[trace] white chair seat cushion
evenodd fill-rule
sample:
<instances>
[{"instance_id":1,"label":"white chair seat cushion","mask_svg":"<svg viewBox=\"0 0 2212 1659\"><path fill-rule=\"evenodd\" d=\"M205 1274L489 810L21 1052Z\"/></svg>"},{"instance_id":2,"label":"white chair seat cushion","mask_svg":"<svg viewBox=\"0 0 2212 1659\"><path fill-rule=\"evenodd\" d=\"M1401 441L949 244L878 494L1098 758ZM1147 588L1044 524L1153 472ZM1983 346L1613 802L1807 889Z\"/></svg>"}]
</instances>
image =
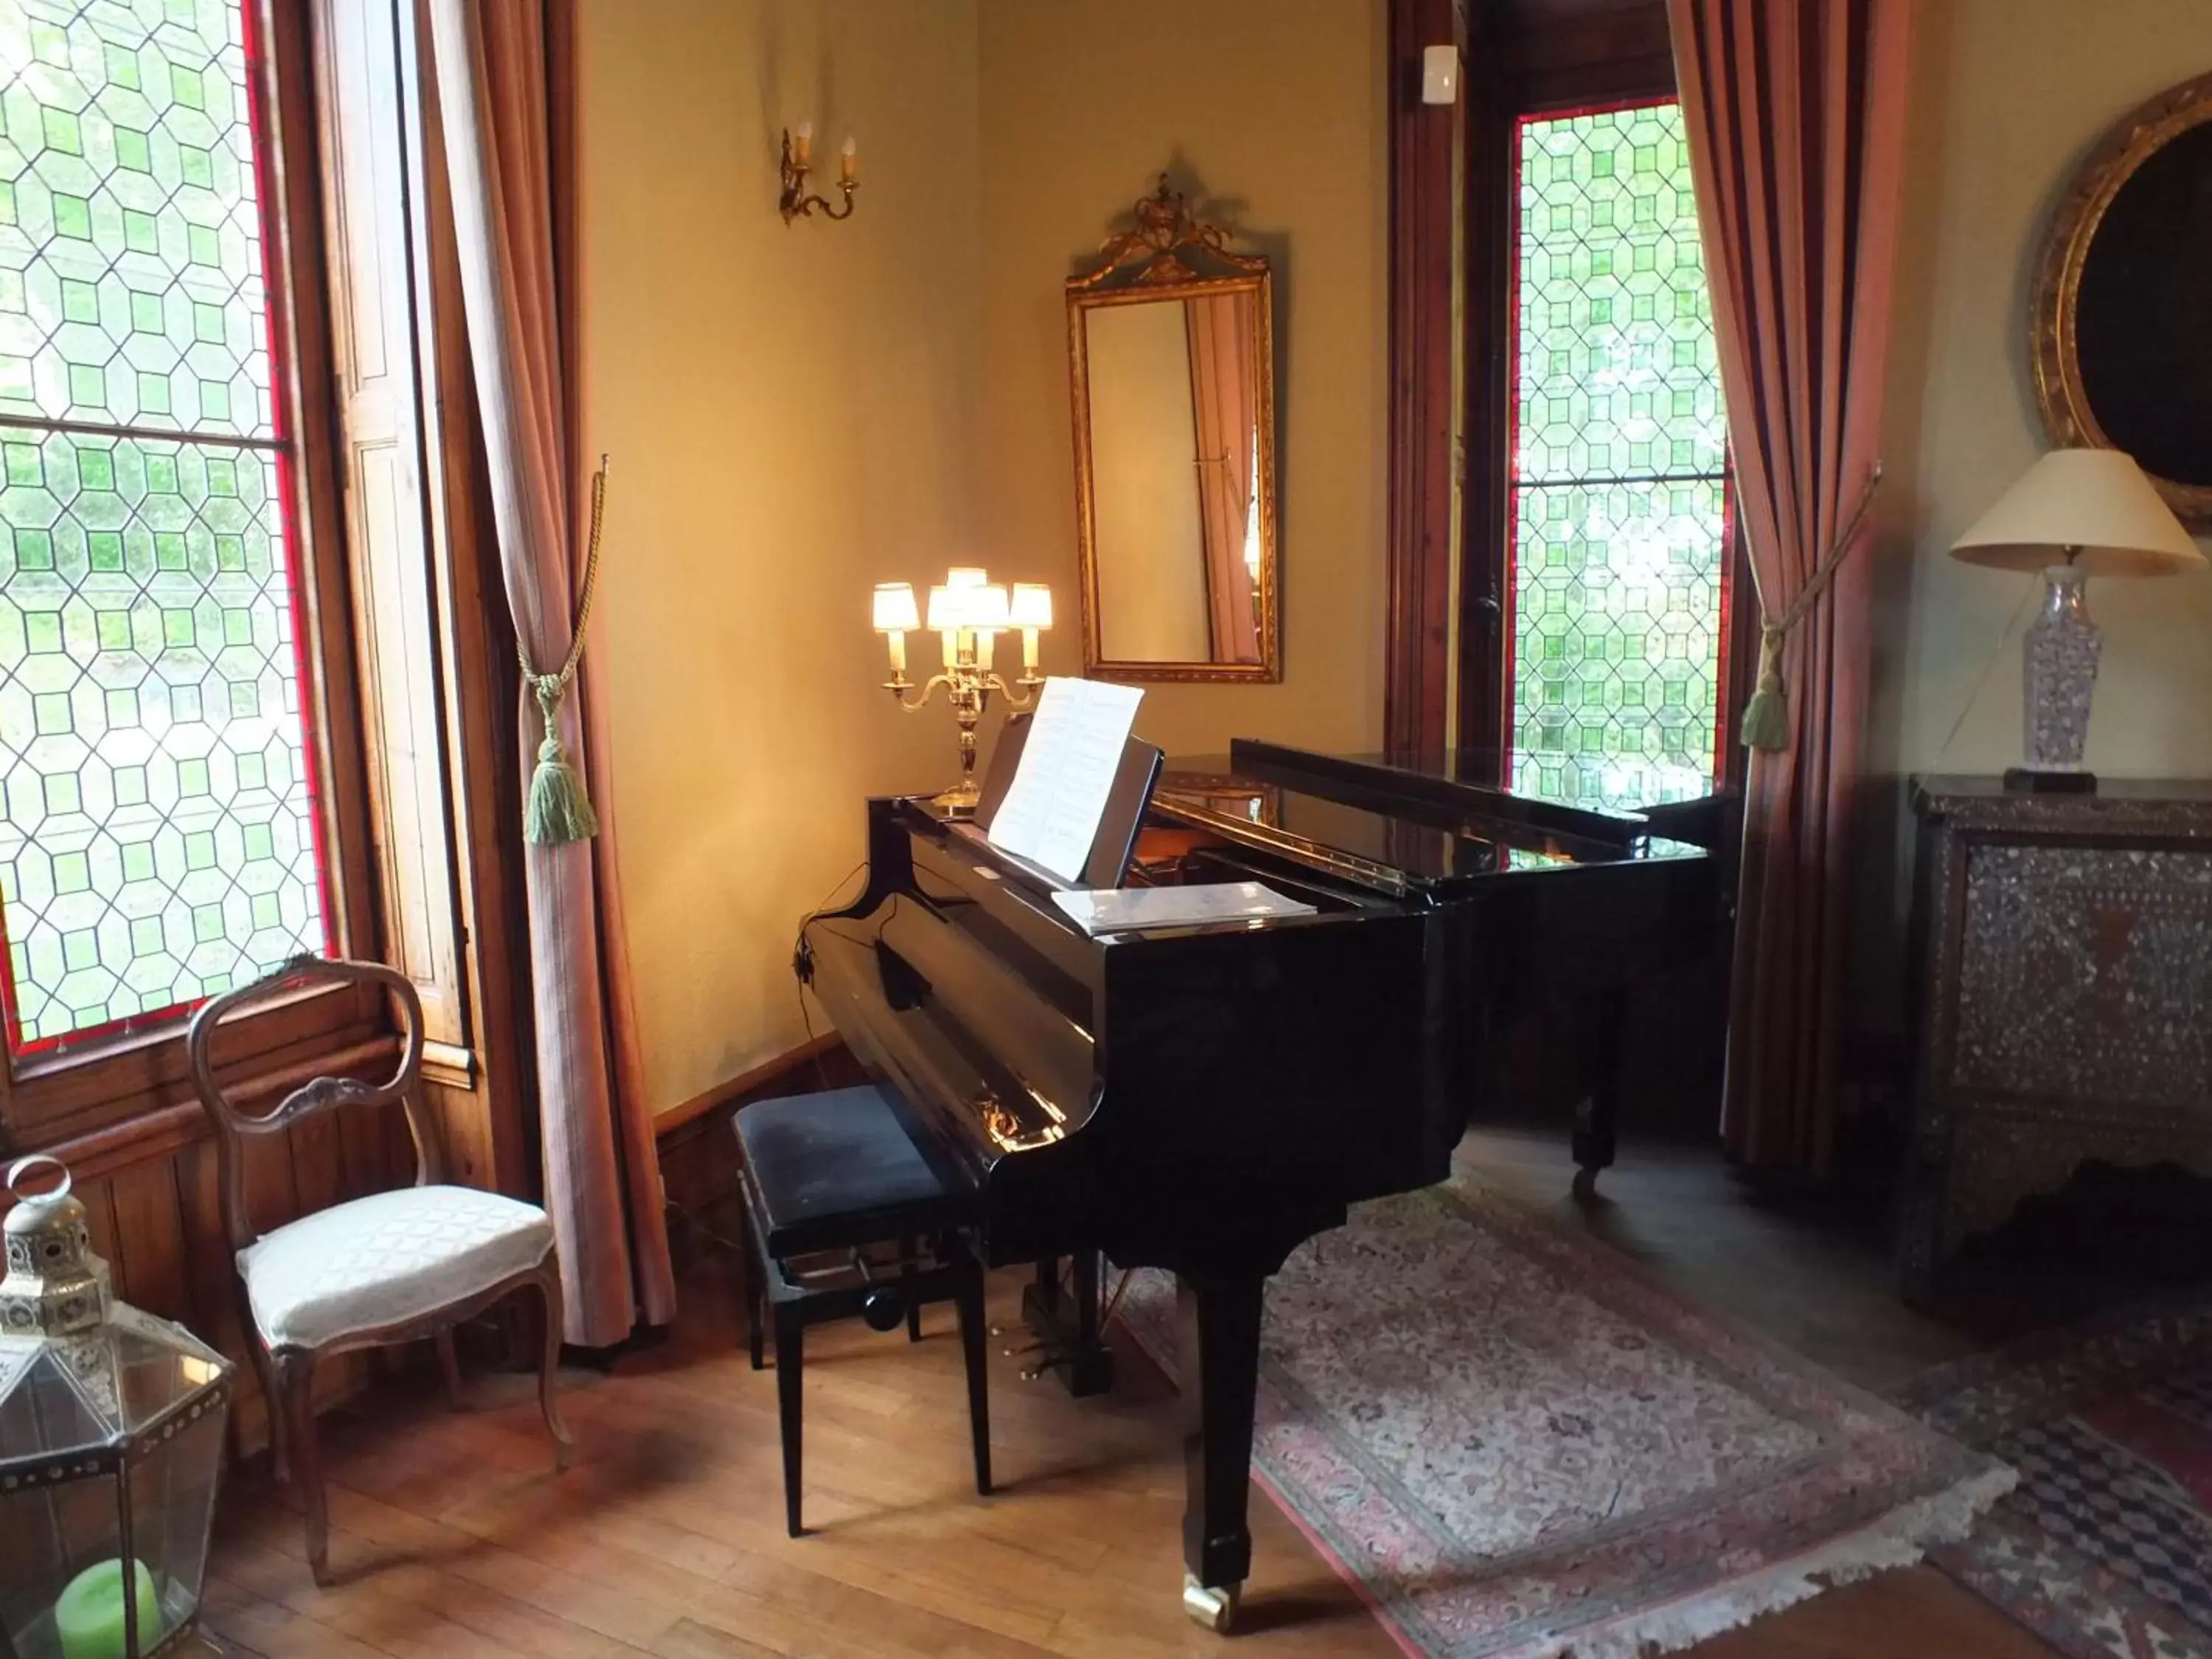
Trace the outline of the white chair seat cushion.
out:
<instances>
[{"instance_id":1,"label":"white chair seat cushion","mask_svg":"<svg viewBox=\"0 0 2212 1659\"><path fill-rule=\"evenodd\" d=\"M236 1255L257 1324L270 1346L319 1346L340 1338L420 1318L482 1292L541 1261L555 1243L551 1221L541 1208L496 1194L453 1186L427 1186L381 1193L319 1211L274 1230Z\"/></svg>"}]
</instances>

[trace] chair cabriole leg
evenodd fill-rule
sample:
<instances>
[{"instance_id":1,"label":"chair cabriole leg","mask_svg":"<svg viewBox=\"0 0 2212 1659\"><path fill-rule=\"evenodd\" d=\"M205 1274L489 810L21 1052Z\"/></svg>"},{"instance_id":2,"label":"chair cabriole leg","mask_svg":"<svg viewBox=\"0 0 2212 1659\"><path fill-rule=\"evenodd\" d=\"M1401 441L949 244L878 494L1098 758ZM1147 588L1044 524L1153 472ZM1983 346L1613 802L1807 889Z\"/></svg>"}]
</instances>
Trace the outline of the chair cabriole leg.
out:
<instances>
[{"instance_id":1,"label":"chair cabriole leg","mask_svg":"<svg viewBox=\"0 0 2212 1659\"><path fill-rule=\"evenodd\" d=\"M290 1453L291 1472L304 1504L307 1555L313 1579L319 1587L327 1588L331 1582L328 1564L328 1516L319 1457L313 1395L315 1356L311 1349L287 1348L276 1351L272 1358L276 1399L271 1406L284 1415Z\"/></svg>"},{"instance_id":2,"label":"chair cabriole leg","mask_svg":"<svg viewBox=\"0 0 2212 1659\"><path fill-rule=\"evenodd\" d=\"M448 1325L441 1327L434 1334L434 1341L449 1408L458 1413L464 1409L462 1382L458 1357L453 1328Z\"/></svg>"}]
</instances>

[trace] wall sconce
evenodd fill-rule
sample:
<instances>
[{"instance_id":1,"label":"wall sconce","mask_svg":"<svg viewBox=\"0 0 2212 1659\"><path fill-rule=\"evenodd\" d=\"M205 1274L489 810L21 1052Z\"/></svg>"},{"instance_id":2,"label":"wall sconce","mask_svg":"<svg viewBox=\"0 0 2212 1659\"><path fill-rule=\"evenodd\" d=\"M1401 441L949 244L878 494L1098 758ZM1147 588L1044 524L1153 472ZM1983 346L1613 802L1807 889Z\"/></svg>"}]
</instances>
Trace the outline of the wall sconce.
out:
<instances>
[{"instance_id":1,"label":"wall sconce","mask_svg":"<svg viewBox=\"0 0 2212 1659\"><path fill-rule=\"evenodd\" d=\"M794 131L786 128L782 140L780 210L787 225L798 216L811 216L818 209L824 218L841 221L851 216L857 184L855 139L848 134L841 148L839 187L842 199L842 210L819 194L809 195L805 189L811 167L812 123L805 121Z\"/></svg>"},{"instance_id":2,"label":"wall sconce","mask_svg":"<svg viewBox=\"0 0 2212 1659\"><path fill-rule=\"evenodd\" d=\"M1017 583L1012 588L990 584L985 570L970 568L949 570L946 583L930 589L927 627L939 634L944 670L925 684L918 698L907 698L915 684L906 675L905 634L923 625L912 586L905 582L878 584L873 592L872 623L886 638L892 678L882 684L908 714L921 711L941 685L945 688L957 726L962 773L960 783L934 798L934 803L956 817L973 813L980 793L974 774L976 754L975 729L994 691L1004 696L1012 708L1027 708L1043 678L1038 672L1039 633L1052 627L1051 592L1044 584ZM993 671L996 635L1018 629L1023 637L1024 672L1011 684Z\"/></svg>"}]
</instances>

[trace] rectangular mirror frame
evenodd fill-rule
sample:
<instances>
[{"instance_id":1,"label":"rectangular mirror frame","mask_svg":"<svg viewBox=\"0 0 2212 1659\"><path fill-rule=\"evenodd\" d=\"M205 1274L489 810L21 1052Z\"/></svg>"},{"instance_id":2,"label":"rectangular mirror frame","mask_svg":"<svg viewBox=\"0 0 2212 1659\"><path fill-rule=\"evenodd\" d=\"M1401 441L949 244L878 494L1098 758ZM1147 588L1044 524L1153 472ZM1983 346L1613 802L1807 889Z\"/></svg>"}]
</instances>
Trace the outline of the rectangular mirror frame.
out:
<instances>
[{"instance_id":1,"label":"rectangular mirror frame","mask_svg":"<svg viewBox=\"0 0 2212 1659\"><path fill-rule=\"evenodd\" d=\"M1126 681L1278 683L1281 680L1279 556L1275 477L1276 420L1271 274L1261 259L1237 258L1249 274L1164 281L1139 279L1126 285L1105 285L1120 273L1112 269L1067 280L1066 297L1082 620L1086 675ZM1191 299L1237 292L1253 293L1255 445L1260 541L1257 601L1259 659L1255 664L1109 659L1103 655L1085 324L1090 312L1117 305Z\"/></svg>"}]
</instances>

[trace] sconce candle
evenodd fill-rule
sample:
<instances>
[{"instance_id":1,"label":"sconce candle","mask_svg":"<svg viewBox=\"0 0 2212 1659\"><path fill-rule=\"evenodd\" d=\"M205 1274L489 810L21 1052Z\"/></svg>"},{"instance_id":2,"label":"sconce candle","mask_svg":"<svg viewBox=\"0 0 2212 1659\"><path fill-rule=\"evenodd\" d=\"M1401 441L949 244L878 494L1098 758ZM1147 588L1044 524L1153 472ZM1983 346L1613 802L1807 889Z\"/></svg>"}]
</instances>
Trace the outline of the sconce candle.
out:
<instances>
[{"instance_id":1,"label":"sconce candle","mask_svg":"<svg viewBox=\"0 0 2212 1659\"><path fill-rule=\"evenodd\" d=\"M983 568L969 567L951 569L945 583L930 587L926 625L940 635L945 670L929 679L918 698L908 700L902 672L886 684L906 713L919 712L941 687L946 689L957 727L962 772L961 783L934 798L934 803L954 817L972 814L980 794L974 775L976 750L975 728L994 692L1005 696L1013 708L1027 708L1042 678L1036 673L1036 629L1051 626L1050 591L1038 584L1018 585L1011 599L1006 586L991 584ZM878 584L872 612L878 629L897 640L893 623L914 624L914 592L908 583ZM1024 629L1025 671L1011 684L992 670L996 635L1017 625Z\"/></svg>"},{"instance_id":2,"label":"sconce candle","mask_svg":"<svg viewBox=\"0 0 2212 1659\"><path fill-rule=\"evenodd\" d=\"M831 221L850 217L858 185L855 142L848 136L841 150L838 187L842 197L842 206L834 206L823 196L809 193L806 187L811 167L812 123L802 122L795 130L787 129L782 137L779 210L787 225L799 216L820 216Z\"/></svg>"}]
</instances>

